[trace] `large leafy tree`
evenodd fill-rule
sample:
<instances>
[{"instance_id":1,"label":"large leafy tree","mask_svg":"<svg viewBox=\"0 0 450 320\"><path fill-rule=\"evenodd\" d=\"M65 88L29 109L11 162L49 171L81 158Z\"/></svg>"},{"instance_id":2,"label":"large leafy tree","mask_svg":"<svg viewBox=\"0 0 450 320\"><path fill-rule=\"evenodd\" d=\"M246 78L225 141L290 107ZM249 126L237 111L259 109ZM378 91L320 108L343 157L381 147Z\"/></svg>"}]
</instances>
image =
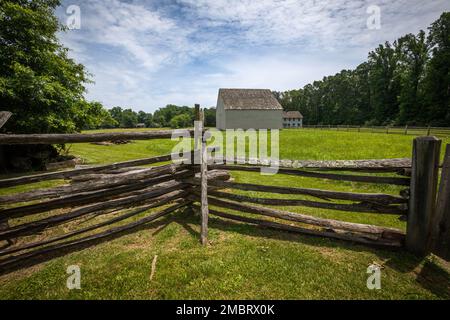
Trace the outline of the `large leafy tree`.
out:
<instances>
[{"instance_id":1,"label":"large leafy tree","mask_svg":"<svg viewBox=\"0 0 450 320\"><path fill-rule=\"evenodd\" d=\"M424 31L420 31L418 35L409 34L399 39L398 44L400 59L397 71L399 75L401 83L401 87L398 100L400 111L398 121L402 123L414 124L424 122L426 119L423 107L422 90L421 90L426 64L428 60L428 48Z\"/></svg>"},{"instance_id":2,"label":"large leafy tree","mask_svg":"<svg viewBox=\"0 0 450 320\"><path fill-rule=\"evenodd\" d=\"M56 34L64 28L58 21L54 13L55 8L60 4L58 0L24 0L6 1L2 0L0 4L0 109L13 112L13 116L7 123L3 129L15 133L53 133L74 132L100 121L99 118L106 115L99 104L87 102L84 98L85 86L89 81L87 72L82 64L78 64L68 56L68 49L61 45Z\"/></svg>"},{"instance_id":3,"label":"large leafy tree","mask_svg":"<svg viewBox=\"0 0 450 320\"><path fill-rule=\"evenodd\" d=\"M431 48L432 56L428 65L424 83L425 97L424 97L427 109L427 120L430 124L437 125L442 125L449 126L450 122L450 12L442 13L440 18L430 26L429 30L428 45Z\"/></svg>"}]
</instances>

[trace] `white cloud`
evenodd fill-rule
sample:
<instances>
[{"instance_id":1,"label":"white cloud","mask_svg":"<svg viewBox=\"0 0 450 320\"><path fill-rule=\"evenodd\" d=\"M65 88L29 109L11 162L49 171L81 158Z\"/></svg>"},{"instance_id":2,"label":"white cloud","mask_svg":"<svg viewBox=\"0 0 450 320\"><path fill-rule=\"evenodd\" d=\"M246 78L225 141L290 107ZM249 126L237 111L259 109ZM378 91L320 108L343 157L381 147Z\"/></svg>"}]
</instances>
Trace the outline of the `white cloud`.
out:
<instances>
[{"instance_id":1,"label":"white cloud","mask_svg":"<svg viewBox=\"0 0 450 320\"><path fill-rule=\"evenodd\" d=\"M142 0L123 1L115 0L71 0L68 4L78 4L81 9L81 30L74 30L61 35L62 41L73 50L71 54L93 74L96 84L89 87L89 98L101 101L108 107L119 105L152 111L157 107L170 103L191 105L198 102L209 106L215 104L218 87L265 87L277 90L295 89L345 68L354 67L366 59L367 53L380 43L393 40L407 33L417 33L419 29L425 29L445 10L450 10L450 0L331 0L155 0L150 2ZM368 17L366 10L369 5L378 5L381 9L381 30L367 30L366 21ZM64 19L65 1L59 15Z\"/></svg>"}]
</instances>

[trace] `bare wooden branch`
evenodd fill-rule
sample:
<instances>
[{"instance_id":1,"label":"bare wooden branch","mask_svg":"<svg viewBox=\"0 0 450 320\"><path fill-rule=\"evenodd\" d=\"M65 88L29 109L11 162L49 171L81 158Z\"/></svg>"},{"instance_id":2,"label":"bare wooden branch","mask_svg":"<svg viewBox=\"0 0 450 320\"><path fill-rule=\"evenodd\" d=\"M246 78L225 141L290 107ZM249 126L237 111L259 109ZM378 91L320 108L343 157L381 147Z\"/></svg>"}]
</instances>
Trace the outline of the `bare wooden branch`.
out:
<instances>
[{"instance_id":1,"label":"bare wooden branch","mask_svg":"<svg viewBox=\"0 0 450 320\"><path fill-rule=\"evenodd\" d=\"M362 233L377 235L381 238L392 239L401 239L405 236L401 230L370 225L353 223L329 219L325 219L311 216L268 208L235 202L222 200L217 198L209 197L208 199L210 204L229 209L240 211L268 216L285 220L292 221L329 228Z\"/></svg>"},{"instance_id":2,"label":"bare wooden branch","mask_svg":"<svg viewBox=\"0 0 450 320\"><path fill-rule=\"evenodd\" d=\"M323 230L317 230L304 228L297 226L289 225L265 220L250 218L222 212L214 209L210 209L211 214L224 218L237 221L249 223L269 228L285 231L315 236L332 238L360 243L368 245L394 247L402 247L402 240L376 239L367 238L360 234L354 234L331 229Z\"/></svg>"},{"instance_id":3,"label":"bare wooden branch","mask_svg":"<svg viewBox=\"0 0 450 320\"><path fill-rule=\"evenodd\" d=\"M263 198L259 198L246 196L211 190L209 194L216 197L223 198L240 202L245 202L268 205L283 206L302 206L326 209L342 211L374 213L394 214L398 215L407 214L407 210L396 206L391 206L379 205L367 202L346 204L338 203L330 203L296 199L285 199Z\"/></svg>"},{"instance_id":4,"label":"bare wooden branch","mask_svg":"<svg viewBox=\"0 0 450 320\"><path fill-rule=\"evenodd\" d=\"M360 175L349 175L317 172L302 170L279 168L277 173L283 174L301 176L306 177L327 179L343 181L362 182L370 183L383 184L403 185L407 186L411 183L409 178L392 177L364 176ZM213 165L212 169L234 170L241 171L259 172L261 169L261 167L254 166L254 167L249 166L229 165Z\"/></svg>"}]
</instances>

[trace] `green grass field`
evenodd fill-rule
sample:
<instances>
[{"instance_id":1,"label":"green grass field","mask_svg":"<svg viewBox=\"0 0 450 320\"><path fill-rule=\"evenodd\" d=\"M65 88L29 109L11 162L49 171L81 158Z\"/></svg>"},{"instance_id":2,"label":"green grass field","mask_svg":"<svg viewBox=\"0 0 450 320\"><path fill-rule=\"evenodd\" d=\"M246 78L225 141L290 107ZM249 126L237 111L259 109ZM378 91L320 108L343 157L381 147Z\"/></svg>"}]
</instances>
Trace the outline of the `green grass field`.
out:
<instances>
[{"instance_id":1,"label":"green grass field","mask_svg":"<svg viewBox=\"0 0 450 320\"><path fill-rule=\"evenodd\" d=\"M211 246L203 247L199 244L199 217L179 211L136 231L92 247L65 255L35 266L0 276L0 299L246 299L450 299L448 266L434 256L421 260L403 251L383 250L336 240L306 236L265 229L211 217L209 225ZM283 130L280 134L280 158L318 160L398 158L411 156L413 136L315 130ZM88 144L73 144L69 152L81 157L89 164L100 164L165 154L169 153L176 142L168 140L152 140L123 145L103 146ZM233 172L234 181L252 183L362 192L380 192L396 194L403 188L397 187L284 176L262 176L257 173ZM281 209L329 218L405 229L405 223L396 216L345 212L299 207L287 207ZM380 290L370 290L366 288L367 267L375 262L383 266ZM66 267L78 264L81 268L81 290L68 290L66 286ZM0 190L2 194L22 191L52 184L46 182L34 185ZM73 224L47 231L43 235L66 233ZM155 277L150 281L151 262L158 255ZM93 219L96 223L109 218L104 216ZM125 221L125 223L138 219L146 213ZM263 194L239 192L243 194L268 196ZM92 223L92 220L85 220L80 225ZM443 139L443 148L450 140Z\"/></svg>"}]
</instances>

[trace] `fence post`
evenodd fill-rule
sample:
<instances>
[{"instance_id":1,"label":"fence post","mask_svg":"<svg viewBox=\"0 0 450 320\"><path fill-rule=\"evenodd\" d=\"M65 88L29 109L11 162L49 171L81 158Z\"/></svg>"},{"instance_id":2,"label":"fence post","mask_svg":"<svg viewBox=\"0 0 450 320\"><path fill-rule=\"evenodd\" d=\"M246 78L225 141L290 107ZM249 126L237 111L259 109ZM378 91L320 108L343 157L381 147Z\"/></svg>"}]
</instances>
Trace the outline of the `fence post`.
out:
<instances>
[{"instance_id":1,"label":"fence post","mask_svg":"<svg viewBox=\"0 0 450 320\"><path fill-rule=\"evenodd\" d=\"M435 254L448 261L450 260L450 144L447 144L446 151L442 168L442 172L438 194L437 198L436 211L433 223L432 246L432 250Z\"/></svg>"},{"instance_id":2,"label":"fence post","mask_svg":"<svg viewBox=\"0 0 450 320\"><path fill-rule=\"evenodd\" d=\"M431 126L428 126L427 131L427 136L430 136L431 132Z\"/></svg>"},{"instance_id":3,"label":"fence post","mask_svg":"<svg viewBox=\"0 0 450 320\"><path fill-rule=\"evenodd\" d=\"M208 198L207 191L208 187L207 180L207 149L205 136L203 133L201 136L201 241L202 245L207 245L208 239L207 241L208 235L208 217L209 213L208 204ZM200 114L200 122L202 130L203 130L204 119L204 115L203 110Z\"/></svg>"},{"instance_id":4,"label":"fence post","mask_svg":"<svg viewBox=\"0 0 450 320\"><path fill-rule=\"evenodd\" d=\"M386 134L389 134L389 126L386 126Z\"/></svg>"},{"instance_id":5,"label":"fence post","mask_svg":"<svg viewBox=\"0 0 450 320\"><path fill-rule=\"evenodd\" d=\"M410 188L410 193L406 240L406 248L410 251L417 255L422 256L429 253L432 227L432 223L435 211L436 192L437 186L439 167L439 160L441 141L434 137L419 137L413 140L412 167L412 172Z\"/></svg>"},{"instance_id":6,"label":"fence post","mask_svg":"<svg viewBox=\"0 0 450 320\"><path fill-rule=\"evenodd\" d=\"M405 130L404 134L407 135L408 129L408 125L405 126Z\"/></svg>"},{"instance_id":7,"label":"fence post","mask_svg":"<svg viewBox=\"0 0 450 320\"><path fill-rule=\"evenodd\" d=\"M192 155L193 165L201 163L200 162L200 156L199 158L200 150L200 146L202 133L203 129L200 124L201 117L200 114L200 106L199 104L195 104L195 110L194 131L194 154Z\"/></svg>"}]
</instances>

